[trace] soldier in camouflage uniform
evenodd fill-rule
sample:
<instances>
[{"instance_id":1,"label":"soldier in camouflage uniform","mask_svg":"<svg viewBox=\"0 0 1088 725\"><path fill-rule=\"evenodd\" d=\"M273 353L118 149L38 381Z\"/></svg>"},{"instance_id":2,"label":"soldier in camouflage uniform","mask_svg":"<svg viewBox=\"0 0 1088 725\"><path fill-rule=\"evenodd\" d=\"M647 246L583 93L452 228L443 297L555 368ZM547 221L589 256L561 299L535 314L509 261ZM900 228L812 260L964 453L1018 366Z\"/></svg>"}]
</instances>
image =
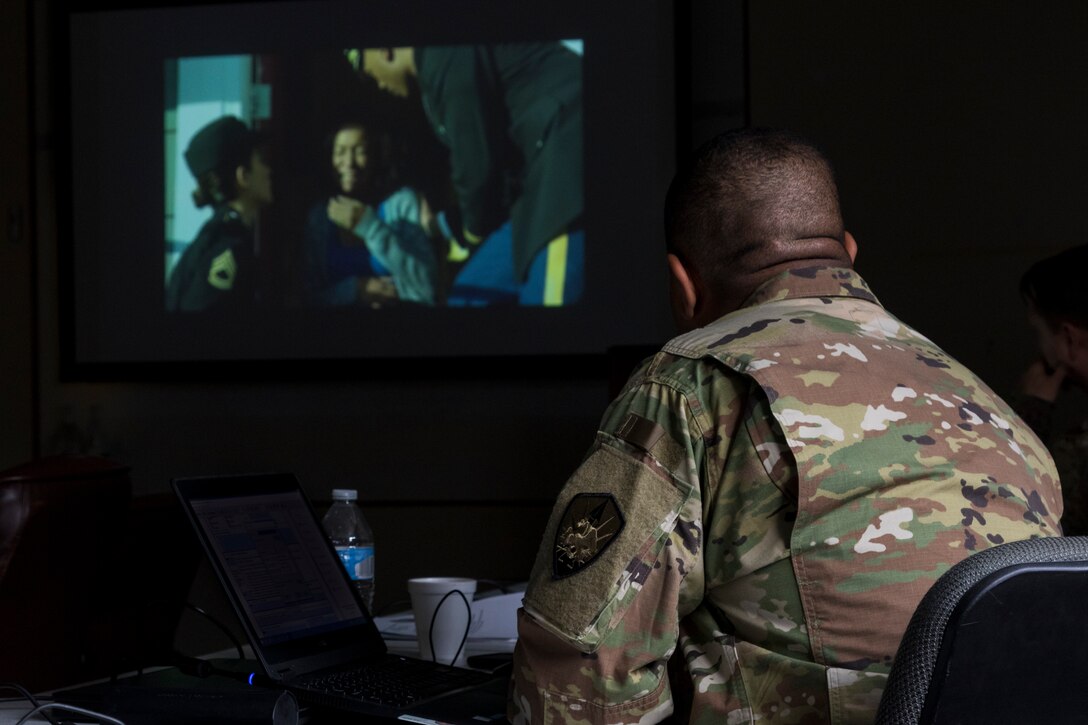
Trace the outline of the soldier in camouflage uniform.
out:
<instances>
[{"instance_id":1,"label":"soldier in camouflage uniform","mask_svg":"<svg viewBox=\"0 0 1088 725\"><path fill-rule=\"evenodd\" d=\"M1040 351L1039 359L1030 365L1021 380L1021 396L1016 402L1016 409L1046 444L1053 456L1060 476L1065 508L1062 519L1063 532L1067 535L1088 535L1088 419L1082 414L1073 416L1074 420L1062 420L1064 408L1080 394L1080 403L1088 382L1088 300L1083 281L1084 272L1088 267L1088 245L1082 245L1037 262L1022 277L1020 287L1021 295L1027 306L1029 321L1036 332Z\"/></svg>"},{"instance_id":2,"label":"soldier in camouflage uniform","mask_svg":"<svg viewBox=\"0 0 1088 725\"><path fill-rule=\"evenodd\" d=\"M844 231L830 166L812 146L784 132L750 131L723 135L706 146L670 189L666 218L673 309L683 333L639 369L607 411L592 449L563 490L550 519L520 614L508 717L515 723L653 723L670 715L700 723L871 723L899 640L920 598L945 570L971 553L1007 541L1060 534L1061 499L1053 462L1036 436L983 382L927 339L885 311L853 268L854 240Z\"/></svg>"}]
</instances>

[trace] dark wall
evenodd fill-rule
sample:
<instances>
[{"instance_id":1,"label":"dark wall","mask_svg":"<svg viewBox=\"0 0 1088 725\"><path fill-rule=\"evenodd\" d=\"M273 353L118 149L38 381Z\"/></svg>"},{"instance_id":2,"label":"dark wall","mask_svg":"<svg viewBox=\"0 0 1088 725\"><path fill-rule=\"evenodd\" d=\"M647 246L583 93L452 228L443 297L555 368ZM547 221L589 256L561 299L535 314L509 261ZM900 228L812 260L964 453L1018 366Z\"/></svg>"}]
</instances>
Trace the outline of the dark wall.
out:
<instances>
[{"instance_id":1,"label":"dark wall","mask_svg":"<svg viewBox=\"0 0 1088 725\"><path fill-rule=\"evenodd\" d=\"M1078 1L970 3L960 2L868 3L843 0L816 3L761 0L749 3L751 120L758 125L783 125L805 133L821 143L837 165L847 225L861 245L856 265L885 305L982 375L999 392L1008 392L1034 349L1017 294L1018 277L1032 261L1088 239L1088 218L1081 211L1088 188L1088 94L1083 90L1088 67L1088 4Z\"/></svg>"},{"instance_id":2,"label":"dark wall","mask_svg":"<svg viewBox=\"0 0 1088 725\"><path fill-rule=\"evenodd\" d=\"M3 222L0 226L0 407L5 419L0 426L0 469L25 460L33 447L35 423L35 373L32 347L35 319L30 313L33 287L33 218L31 213L30 152L30 116L28 110L31 82L27 61L31 44L27 32L29 12L28 3L7 2L0 4L0 99L3 109L0 118L0 216Z\"/></svg>"}]
</instances>

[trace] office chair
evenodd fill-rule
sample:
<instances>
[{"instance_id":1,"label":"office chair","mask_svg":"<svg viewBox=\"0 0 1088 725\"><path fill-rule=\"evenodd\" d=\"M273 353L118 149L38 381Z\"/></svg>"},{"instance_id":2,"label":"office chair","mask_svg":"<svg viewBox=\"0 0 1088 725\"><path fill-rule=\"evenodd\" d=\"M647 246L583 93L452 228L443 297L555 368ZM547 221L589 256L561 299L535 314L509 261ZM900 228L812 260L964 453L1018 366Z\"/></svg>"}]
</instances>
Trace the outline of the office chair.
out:
<instances>
[{"instance_id":1,"label":"office chair","mask_svg":"<svg viewBox=\"0 0 1088 725\"><path fill-rule=\"evenodd\" d=\"M131 495L128 467L107 459L90 456L57 456L40 459L0 472L0 681L15 682L35 692L101 675L95 663L110 639L108 603L117 579L116 564Z\"/></svg>"},{"instance_id":2,"label":"office chair","mask_svg":"<svg viewBox=\"0 0 1088 725\"><path fill-rule=\"evenodd\" d=\"M1052 723L1081 722L1088 718L1088 537L1056 537L1006 543L978 553L956 564L940 577L919 604L902 639L877 713L877 725L897 725L971 723Z\"/></svg>"}]
</instances>

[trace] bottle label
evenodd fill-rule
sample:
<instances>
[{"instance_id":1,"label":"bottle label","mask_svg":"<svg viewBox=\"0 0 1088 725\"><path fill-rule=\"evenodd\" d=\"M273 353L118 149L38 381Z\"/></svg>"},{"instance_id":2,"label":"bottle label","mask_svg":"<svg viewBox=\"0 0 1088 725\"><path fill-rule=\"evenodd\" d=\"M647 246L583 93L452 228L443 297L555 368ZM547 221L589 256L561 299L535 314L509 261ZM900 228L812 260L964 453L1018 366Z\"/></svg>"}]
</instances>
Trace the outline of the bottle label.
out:
<instances>
[{"instance_id":1,"label":"bottle label","mask_svg":"<svg viewBox=\"0 0 1088 725\"><path fill-rule=\"evenodd\" d=\"M374 546L337 546L336 549L351 579L356 581L374 579Z\"/></svg>"}]
</instances>

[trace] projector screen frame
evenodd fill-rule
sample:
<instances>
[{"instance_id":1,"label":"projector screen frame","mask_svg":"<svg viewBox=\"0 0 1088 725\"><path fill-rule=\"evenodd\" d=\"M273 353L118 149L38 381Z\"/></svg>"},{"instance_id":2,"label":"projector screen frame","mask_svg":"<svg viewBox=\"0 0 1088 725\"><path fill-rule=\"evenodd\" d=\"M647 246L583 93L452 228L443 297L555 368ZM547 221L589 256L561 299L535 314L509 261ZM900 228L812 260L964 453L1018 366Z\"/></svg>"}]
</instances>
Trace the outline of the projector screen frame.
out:
<instances>
[{"instance_id":1,"label":"projector screen frame","mask_svg":"<svg viewBox=\"0 0 1088 725\"><path fill-rule=\"evenodd\" d=\"M59 311L61 380L74 381L121 381L302 380L435 377L538 377L577 376L597 378L613 375L615 353L626 359L632 350L647 351L668 337L670 329L666 307L664 267L640 270L643 294L656 300L631 316L646 323L611 337L609 322L629 313L623 294L579 332L593 344L572 349L548 344L535 348L522 342L510 349L489 348L482 354L474 354L470 347L440 346L433 350L416 348L407 353L334 350L311 356L264 350L255 355L220 353L213 357L172 355L159 359L120 355L86 355L77 340L97 336L102 320L81 318L77 276L83 273L76 262L75 234L78 224L71 214L74 174L63 162L72 155L71 89L69 74L69 19L73 13L139 12L153 3L117 3L71 0L55 16L54 106L56 113ZM663 0L654 3L654 12L667 21L655 28L648 57L665 67L653 81L666 89L661 95L671 100L671 107L653 121L663 132L646 142L656 148L655 172L649 176L656 188L630 204L656 207L642 216L642 244L663 259L660 226L660 202L679 149L686 149L690 126L690 88L685 75L690 54L687 34L673 32L690 20L690 8L686 2L671 3ZM615 0L582 10L578 21L591 26L585 37L587 58L593 53L594 33L610 22L621 28L624 0ZM587 108L586 135L587 159L587 213L594 198L589 188L602 183L601 162L588 159L592 140L607 136L602 118L593 119ZM557 310L514 308L526 326L545 328L563 320L545 317ZM441 314L460 315L479 319L467 328L457 328L451 334L462 337L465 330L483 335L488 325L485 310L443 310ZM418 32L419 44L442 44L452 42L441 28L431 28ZM222 7L257 6L257 2L207 3L196 7L206 11ZM593 244L593 232L604 227L587 219L587 246ZM576 306L560 311L560 317L584 317ZM587 68L587 93L600 95ZM480 7L498 4L501 0L477 0ZM427 6L426 0L409 0L412 7ZM159 5L154 7L166 12L177 6ZM614 14L610 21L603 17L608 10ZM631 83L637 72L622 80Z\"/></svg>"}]
</instances>

